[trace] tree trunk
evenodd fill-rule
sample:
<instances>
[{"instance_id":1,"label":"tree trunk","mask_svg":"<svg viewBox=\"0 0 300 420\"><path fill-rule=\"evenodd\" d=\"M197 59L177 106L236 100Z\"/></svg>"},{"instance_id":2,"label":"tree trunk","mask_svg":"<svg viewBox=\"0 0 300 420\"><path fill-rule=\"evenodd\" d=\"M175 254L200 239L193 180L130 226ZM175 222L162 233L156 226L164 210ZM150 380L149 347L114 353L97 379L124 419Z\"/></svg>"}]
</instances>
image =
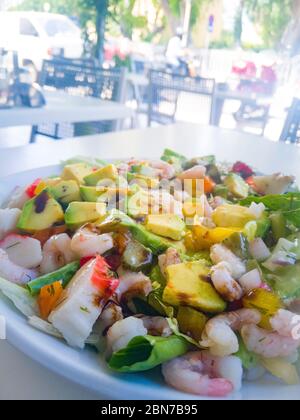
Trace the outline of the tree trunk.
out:
<instances>
[{"instance_id":1,"label":"tree trunk","mask_svg":"<svg viewBox=\"0 0 300 420\"><path fill-rule=\"evenodd\" d=\"M176 30L180 24L180 23L179 19L174 16L170 7L169 2L168 0L161 0L160 2L163 9L165 15L167 19L169 26L171 30L174 35L176 34Z\"/></svg>"},{"instance_id":2,"label":"tree trunk","mask_svg":"<svg viewBox=\"0 0 300 420\"><path fill-rule=\"evenodd\" d=\"M292 8L292 19L289 24L283 36L281 43L284 49L289 48L291 56L300 55L300 0L293 0L291 8Z\"/></svg>"},{"instance_id":3,"label":"tree trunk","mask_svg":"<svg viewBox=\"0 0 300 420\"><path fill-rule=\"evenodd\" d=\"M243 26L243 19L245 3L245 0L241 0L240 3L235 19L234 34L235 40L238 45L239 46L240 46L242 42Z\"/></svg>"},{"instance_id":4,"label":"tree trunk","mask_svg":"<svg viewBox=\"0 0 300 420\"><path fill-rule=\"evenodd\" d=\"M104 60L104 48L105 38L106 20L108 12L108 0L95 0L96 2L97 17L96 18L97 39L96 52L96 57L99 61L101 65L103 64Z\"/></svg>"}]
</instances>

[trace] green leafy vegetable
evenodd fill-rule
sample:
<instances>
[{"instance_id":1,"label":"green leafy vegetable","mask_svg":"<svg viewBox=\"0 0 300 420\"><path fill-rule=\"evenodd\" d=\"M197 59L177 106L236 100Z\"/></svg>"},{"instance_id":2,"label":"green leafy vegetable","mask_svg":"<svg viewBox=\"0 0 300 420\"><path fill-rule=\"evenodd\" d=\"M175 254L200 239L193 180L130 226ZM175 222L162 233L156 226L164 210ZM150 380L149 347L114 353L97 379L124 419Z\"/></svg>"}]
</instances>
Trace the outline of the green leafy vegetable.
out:
<instances>
[{"instance_id":1,"label":"green leafy vegetable","mask_svg":"<svg viewBox=\"0 0 300 420\"><path fill-rule=\"evenodd\" d=\"M258 356L255 354L249 351L245 345L241 337L239 335L239 351L234 355L241 359L244 368L248 370L253 368L257 366L259 362Z\"/></svg>"},{"instance_id":2,"label":"green leafy vegetable","mask_svg":"<svg viewBox=\"0 0 300 420\"><path fill-rule=\"evenodd\" d=\"M300 296L300 264L298 264L285 267L278 268L274 273L270 274L266 274L265 277L267 281L275 292L279 295L280 298L284 299L299 298Z\"/></svg>"},{"instance_id":3,"label":"green leafy vegetable","mask_svg":"<svg viewBox=\"0 0 300 420\"><path fill-rule=\"evenodd\" d=\"M172 331L175 335L184 339L191 344L199 348L203 349L203 347L201 347L198 341L189 336L185 334L180 332L178 321L174 318L168 318L167 320L170 327Z\"/></svg>"},{"instance_id":4,"label":"green leafy vegetable","mask_svg":"<svg viewBox=\"0 0 300 420\"><path fill-rule=\"evenodd\" d=\"M148 298L148 302L150 306L154 308L160 315L165 316L172 318L174 317L175 308L169 305L168 305L163 302L162 297L163 289L157 289L159 290L155 290L149 294Z\"/></svg>"},{"instance_id":5,"label":"green leafy vegetable","mask_svg":"<svg viewBox=\"0 0 300 420\"><path fill-rule=\"evenodd\" d=\"M126 347L113 354L109 361L110 368L119 372L137 372L149 370L161 364L184 354L189 350L189 343L184 339L175 335L166 338L162 337L145 336L141 336L133 338Z\"/></svg>"},{"instance_id":6,"label":"green leafy vegetable","mask_svg":"<svg viewBox=\"0 0 300 420\"><path fill-rule=\"evenodd\" d=\"M47 274L29 282L27 286L31 294L34 296L38 294L42 287L53 284L56 281L62 281L63 287L66 287L72 278L80 268L80 262L73 262L56 271L52 273Z\"/></svg>"},{"instance_id":7,"label":"green leafy vegetable","mask_svg":"<svg viewBox=\"0 0 300 420\"><path fill-rule=\"evenodd\" d=\"M12 301L16 308L23 314L27 317L35 316L39 313L36 299L34 299L26 289L7 280L0 278L0 290L8 299Z\"/></svg>"},{"instance_id":8,"label":"green leafy vegetable","mask_svg":"<svg viewBox=\"0 0 300 420\"><path fill-rule=\"evenodd\" d=\"M268 195L261 197L251 196L241 201L240 204L244 206L250 206L253 202L258 204L263 203L265 207L272 211L289 211L297 209L300 209L300 193L288 193L281 195Z\"/></svg>"}]
</instances>

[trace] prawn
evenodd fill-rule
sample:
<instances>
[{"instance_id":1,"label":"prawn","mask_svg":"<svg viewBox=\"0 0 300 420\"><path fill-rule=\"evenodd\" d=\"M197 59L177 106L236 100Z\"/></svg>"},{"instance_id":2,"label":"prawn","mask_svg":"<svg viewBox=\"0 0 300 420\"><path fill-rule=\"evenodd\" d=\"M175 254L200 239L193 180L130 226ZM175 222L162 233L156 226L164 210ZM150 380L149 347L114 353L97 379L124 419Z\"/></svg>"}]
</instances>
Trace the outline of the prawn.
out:
<instances>
[{"instance_id":1,"label":"prawn","mask_svg":"<svg viewBox=\"0 0 300 420\"><path fill-rule=\"evenodd\" d=\"M26 191L27 187L17 187L12 193L10 200L8 203L7 207L10 209L14 209L16 208L22 210L25 204L30 198Z\"/></svg>"},{"instance_id":2,"label":"prawn","mask_svg":"<svg viewBox=\"0 0 300 420\"><path fill-rule=\"evenodd\" d=\"M178 175L178 178L182 180L200 179L204 179L206 172L207 171L205 166L201 165L197 165L192 168L185 171Z\"/></svg>"},{"instance_id":3,"label":"prawn","mask_svg":"<svg viewBox=\"0 0 300 420\"><path fill-rule=\"evenodd\" d=\"M0 276L12 282L17 284L24 285L30 281L38 277L38 270L33 270L27 269L15 264L9 259L8 255L4 250L0 249Z\"/></svg>"},{"instance_id":4,"label":"prawn","mask_svg":"<svg viewBox=\"0 0 300 420\"><path fill-rule=\"evenodd\" d=\"M228 263L224 262L213 267L211 271L211 279L213 284L215 288L218 292L226 301L231 302L237 301L241 299L243 295L243 290L239 283L235 280L233 278L231 274L231 269Z\"/></svg>"},{"instance_id":5,"label":"prawn","mask_svg":"<svg viewBox=\"0 0 300 420\"><path fill-rule=\"evenodd\" d=\"M177 250L173 248L168 248L168 249L165 254L163 254L158 257L159 265L161 271L163 275L166 275L166 270L168 266L180 264L182 262L179 254Z\"/></svg>"},{"instance_id":6,"label":"prawn","mask_svg":"<svg viewBox=\"0 0 300 420\"><path fill-rule=\"evenodd\" d=\"M158 176L159 176L163 179L171 179L175 177L176 173L175 167L166 162L159 160L157 161L150 161L148 162L151 168L152 167L153 169L157 169Z\"/></svg>"},{"instance_id":7,"label":"prawn","mask_svg":"<svg viewBox=\"0 0 300 420\"><path fill-rule=\"evenodd\" d=\"M217 264L221 262L225 262L229 264L232 275L234 279L239 279L242 275L246 273L246 267L243 261L225 246L221 244L215 244L211 249L210 257L214 264Z\"/></svg>"},{"instance_id":8,"label":"prawn","mask_svg":"<svg viewBox=\"0 0 300 420\"><path fill-rule=\"evenodd\" d=\"M271 332L260 328L255 325L246 325L242 327L241 332L243 340L248 350L253 352L265 358L269 358L288 357L292 355L299 349L300 345L300 339L295 340L291 337L283 336L275 332Z\"/></svg>"},{"instance_id":9,"label":"prawn","mask_svg":"<svg viewBox=\"0 0 300 420\"><path fill-rule=\"evenodd\" d=\"M142 319L145 328L146 328L149 335L154 336L168 337L172 335L173 333L166 318L159 316L153 316L155 317L148 316L144 316L139 319Z\"/></svg>"},{"instance_id":10,"label":"prawn","mask_svg":"<svg viewBox=\"0 0 300 420\"><path fill-rule=\"evenodd\" d=\"M153 289L152 286L151 280L141 272L139 273L135 273L128 271L123 271L122 269L118 271L120 281L119 286L116 291L116 295L120 301L127 301L136 296L142 296L147 297Z\"/></svg>"},{"instance_id":11,"label":"prawn","mask_svg":"<svg viewBox=\"0 0 300 420\"><path fill-rule=\"evenodd\" d=\"M162 372L166 382L171 386L181 391L201 396L214 397L226 397L235 390L237 391L241 388L243 371L241 360L234 356L223 358L215 357L211 355L206 351L200 351L196 352L190 352L183 356L174 359L162 365Z\"/></svg>"},{"instance_id":12,"label":"prawn","mask_svg":"<svg viewBox=\"0 0 300 420\"><path fill-rule=\"evenodd\" d=\"M261 320L261 315L258 310L250 309L242 309L240 310L220 315L213 318L206 324L202 337L201 345L205 348L209 348L211 353L216 356L223 357L236 353L239 349L239 343L235 331L239 331L244 325L252 324L257 325Z\"/></svg>"},{"instance_id":13,"label":"prawn","mask_svg":"<svg viewBox=\"0 0 300 420\"><path fill-rule=\"evenodd\" d=\"M64 234L55 235L50 238L44 245L43 250L43 258L40 267L41 273L44 274L50 273L66 265L71 262L76 260L76 256L71 249L71 238L67 234L63 233Z\"/></svg>"},{"instance_id":14,"label":"prawn","mask_svg":"<svg viewBox=\"0 0 300 420\"><path fill-rule=\"evenodd\" d=\"M107 333L107 338L108 350L112 352L116 352L121 349L125 348L132 339L137 336L143 336L147 335L147 330L144 325L143 320L132 316L122 320L118 321L111 326Z\"/></svg>"},{"instance_id":15,"label":"prawn","mask_svg":"<svg viewBox=\"0 0 300 420\"><path fill-rule=\"evenodd\" d=\"M102 255L114 247L112 235L108 234L104 234L100 235L93 231L90 226L87 225L78 231L73 237L70 246L72 252L81 258L98 255Z\"/></svg>"},{"instance_id":16,"label":"prawn","mask_svg":"<svg viewBox=\"0 0 300 420\"><path fill-rule=\"evenodd\" d=\"M0 209L0 240L1 240L9 233L16 231L18 221L21 215L21 211L17 208L9 208L5 209Z\"/></svg>"}]
</instances>

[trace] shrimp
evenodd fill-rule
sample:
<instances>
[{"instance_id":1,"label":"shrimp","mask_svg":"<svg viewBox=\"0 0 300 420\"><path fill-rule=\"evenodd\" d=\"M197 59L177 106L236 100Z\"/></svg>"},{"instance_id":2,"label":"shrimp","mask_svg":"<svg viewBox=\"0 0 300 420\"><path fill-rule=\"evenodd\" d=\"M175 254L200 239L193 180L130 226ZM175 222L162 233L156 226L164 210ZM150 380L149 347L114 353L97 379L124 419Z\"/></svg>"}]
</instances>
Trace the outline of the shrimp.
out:
<instances>
[{"instance_id":1,"label":"shrimp","mask_svg":"<svg viewBox=\"0 0 300 420\"><path fill-rule=\"evenodd\" d=\"M9 208L5 209L0 209L0 240L1 240L9 233L11 233L17 230L17 224L19 219L21 215L21 211L17 208Z\"/></svg>"},{"instance_id":2,"label":"shrimp","mask_svg":"<svg viewBox=\"0 0 300 420\"><path fill-rule=\"evenodd\" d=\"M95 231L93 231L91 227L88 225L78 231L73 237L71 243L71 249L74 254L81 258L85 257L94 256L98 254L101 255L113 248L114 246L112 235L108 234L104 234L100 235Z\"/></svg>"},{"instance_id":3,"label":"shrimp","mask_svg":"<svg viewBox=\"0 0 300 420\"><path fill-rule=\"evenodd\" d=\"M42 253L41 244L39 240L32 238L28 236L23 236L12 233L4 238L0 243L0 248L4 250L7 254L10 261L21 267L28 269L35 268L39 266L42 260Z\"/></svg>"},{"instance_id":4,"label":"shrimp","mask_svg":"<svg viewBox=\"0 0 300 420\"><path fill-rule=\"evenodd\" d=\"M213 318L206 324L202 337L201 345L206 348L209 348L212 354L216 356L223 357L236 353L239 349L239 344L238 339L234 331L238 331L245 325L252 324L257 325L261 320L261 315L257 310L251 309L242 309L240 310L220 315Z\"/></svg>"},{"instance_id":5,"label":"shrimp","mask_svg":"<svg viewBox=\"0 0 300 420\"><path fill-rule=\"evenodd\" d=\"M116 352L126 347L133 338L137 336L143 336L147 335L147 331L142 320L132 316L122 320L118 321L111 326L107 333L107 338L108 350L112 352Z\"/></svg>"},{"instance_id":6,"label":"shrimp","mask_svg":"<svg viewBox=\"0 0 300 420\"><path fill-rule=\"evenodd\" d=\"M117 304L113 301L109 301L103 310L98 321L96 326L97 332L102 335L106 333L109 328L117 322L123 319L123 315L121 306Z\"/></svg>"},{"instance_id":7,"label":"shrimp","mask_svg":"<svg viewBox=\"0 0 300 420\"><path fill-rule=\"evenodd\" d=\"M163 254L158 257L159 265L161 271L164 276L166 276L166 270L168 266L180 264L182 262L179 254L177 250L173 248L168 248L168 249L165 254Z\"/></svg>"},{"instance_id":8,"label":"shrimp","mask_svg":"<svg viewBox=\"0 0 300 420\"><path fill-rule=\"evenodd\" d=\"M163 190L152 190L150 197L150 203L152 214L157 214L166 213L178 215L179 217L183 218L183 203L179 201L175 200L173 196L167 192Z\"/></svg>"},{"instance_id":9,"label":"shrimp","mask_svg":"<svg viewBox=\"0 0 300 420\"><path fill-rule=\"evenodd\" d=\"M158 176L159 176L163 179L171 179L175 177L176 173L175 167L166 162L159 160L157 161L150 161L148 162L151 168L159 170L158 171Z\"/></svg>"},{"instance_id":10,"label":"shrimp","mask_svg":"<svg viewBox=\"0 0 300 420\"><path fill-rule=\"evenodd\" d=\"M271 317L270 323L274 331L275 331L282 336L292 338L294 339L300 338L300 316L296 314L286 310L280 309L275 316ZM298 337L296 338L295 337L298 335Z\"/></svg>"},{"instance_id":11,"label":"shrimp","mask_svg":"<svg viewBox=\"0 0 300 420\"><path fill-rule=\"evenodd\" d=\"M157 336L168 337L172 335L173 333L166 318L159 316L149 317L151 316L144 316L139 319L142 319L144 326L147 330L148 334L152 336Z\"/></svg>"},{"instance_id":12,"label":"shrimp","mask_svg":"<svg viewBox=\"0 0 300 420\"><path fill-rule=\"evenodd\" d=\"M19 266L14 263L9 259L8 254L4 250L0 249L0 276L12 282L17 284L24 285L30 281L38 277L38 270L30 270Z\"/></svg>"},{"instance_id":13,"label":"shrimp","mask_svg":"<svg viewBox=\"0 0 300 420\"><path fill-rule=\"evenodd\" d=\"M234 356L224 358L212 357L207 351L197 352L190 352L183 356L174 359L162 365L162 372L166 382L171 386L181 391L201 396L214 397L226 397L235 390L241 389L243 370L241 360Z\"/></svg>"},{"instance_id":14,"label":"shrimp","mask_svg":"<svg viewBox=\"0 0 300 420\"><path fill-rule=\"evenodd\" d=\"M132 297L141 296L147 297L153 289L152 286L151 280L141 272L139 273L135 273L128 271L123 271L122 269L118 271L120 283L118 289L116 290L116 294L120 302L121 301L129 301Z\"/></svg>"},{"instance_id":15,"label":"shrimp","mask_svg":"<svg viewBox=\"0 0 300 420\"><path fill-rule=\"evenodd\" d=\"M214 197L212 200L211 199L209 203L213 210L214 210L223 205L226 204L226 200L223 197L218 196Z\"/></svg>"},{"instance_id":16,"label":"shrimp","mask_svg":"<svg viewBox=\"0 0 300 420\"><path fill-rule=\"evenodd\" d=\"M217 264L221 262L227 262L230 266L231 272L234 279L239 279L242 275L246 273L246 267L243 261L232 252L226 247L225 246L221 244L216 244L218 245L214 245L211 249L210 257L214 264Z\"/></svg>"},{"instance_id":17,"label":"shrimp","mask_svg":"<svg viewBox=\"0 0 300 420\"><path fill-rule=\"evenodd\" d=\"M255 325L246 325L242 327L241 332L243 340L248 350L253 352L265 358L269 358L288 357L294 354L294 352L298 350L300 346L300 338L296 340L290 337L280 335L276 332L271 332L260 328Z\"/></svg>"},{"instance_id":18,"label":"shrimp","mask_svg":"<svg viewBox=\"0 0 300 420\"><path fill-rule=\"evenodd\" d=\"M10 209L14 209L16 208L22 210L25 204L30 198L26 191L26 188L28 187L17 187L12 193L10 200L8 203L7 207Z\"/></svg>"},{"instance_id":19,"label":"shrimp","mask_svg":"<svg viewBox=\"0 0 300 420\"><path fill-rule=\"evenodd\" d=\"M226 301L231 302L237 301L241 299L243 295L243 290L237 281L232 278L231 272L231 268L228 263L222 262L212 268L211 272L211 276L212 282L215 288L218 292Z\"/></svg>"},{"instance_id":20,"label":"shrimp","mask_svg":"<svg viewBox=\"0 0 300 420\"><path fill-rule=\"evenodd\" d=\"M249 250L250 254L253 258L259 262L262 262L267 260L271 255L271 253L269 249L261 238L257 238L255 239L249 243Z\"/></svg>"},{"instance_id":21,"label":"shrimp","mask_svg":"<svg viewBox=\"0 0 300 420\"><path fill-rule=\"evenodd\" d=\"M256 289L260 288L262 284L262 280L260 272L257 268L243 275L239 280L239 282L242 288L245 293L248 293Z\"/></svg>"},{"instance_id":22,"label":"shrimp","mask_svg":"<svg viewBox=\"0 0 300 420\"><path fill-rule=\"evenodd\" d=\"M204 179L206 172L207 171L205 166L201 165L197 165L192 168L185 171L178 175L178 178L182 180L200 179Z\"/></svg>"},{"instance_id":23,"label":"shrimp","mask_svg":"<svg viewBox=\"0 0 300 420\"><path fill-rule=\"evenodd\" d=\"M205 218L209 218L211 221L211 217L213 213L213 210L209 203L207 198L205 194L203 194L200 199L201 204L203 207L203 215Z\"/></svg>"},{"instance_id":24,"label":"shrimp","mask_svg":"<svg viewBox=\"0 0 300 420\"><path fill-rule=\"evenodd\" d=\"M55 235L50 238L44 245L43 250L43 258L40 267L41 273L44 274L50 273L77 259L71 248L71 239L67 234L63 233L64 234Z\"/></svg>"}]
</instances>

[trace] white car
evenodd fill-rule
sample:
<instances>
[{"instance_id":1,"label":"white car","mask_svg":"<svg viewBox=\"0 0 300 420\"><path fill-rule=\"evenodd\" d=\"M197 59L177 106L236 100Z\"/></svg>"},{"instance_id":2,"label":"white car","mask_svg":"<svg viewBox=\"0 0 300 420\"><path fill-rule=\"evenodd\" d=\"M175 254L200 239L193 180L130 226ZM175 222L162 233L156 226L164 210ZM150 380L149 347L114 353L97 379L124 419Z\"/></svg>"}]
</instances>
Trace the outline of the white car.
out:
<instances>
[{"instance_id":1,"label":"white car","mask_svg":"<svg viewBox=\"0 0 300 420\"><path fill-rule=\"evenodd\" d=\"M48 13L28 12L0 12L0 48L17 51L19 55L19 59L22 64L33 67L36 71L40 71L42 67L42 63L44 59L49 59L56 55L61 55L67 58L81 58L83 51L83 42L80 29L71 19L66 16Z\"/></svg>"}]
</instances>

